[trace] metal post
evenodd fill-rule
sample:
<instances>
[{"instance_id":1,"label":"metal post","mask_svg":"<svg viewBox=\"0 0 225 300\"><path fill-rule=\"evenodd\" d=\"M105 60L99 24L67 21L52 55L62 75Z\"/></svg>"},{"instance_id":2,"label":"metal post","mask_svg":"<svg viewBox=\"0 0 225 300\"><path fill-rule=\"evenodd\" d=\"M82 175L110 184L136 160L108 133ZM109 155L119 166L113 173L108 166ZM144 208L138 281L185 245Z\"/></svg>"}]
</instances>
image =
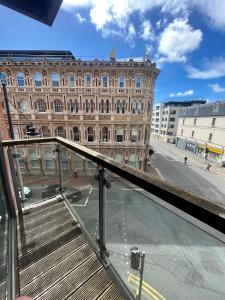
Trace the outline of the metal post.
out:
<instances>
[{"instance_id":1,"label":"metal post","mask_svg":"<svg viewBox=\"0 0 225 300\"><path fill-rule=\"evenodd\" d=\"M7 115L9 127L9 133L12 140L14 140L14 134L12 121L9 107L9 103L6 88L6 84L2 82L2 84L4 96L5 103ZM17 153L16 148L14 145L13 147L15 158L15 160L18 177L20 189L21 195L22 200L25 200L25 196L24 191L22 178L19 163L19 161L16 155Z\"/></svg>"},{"instance_id":2,"label":"metal post","mask_svg":"<svg viewBox=\"0 0 225 300\"><path fill-rule=\"evenodd\" d=\"M105 244L105 190L104 186L105 176L104 174L105 172L103 167L100 167L99 170L99 243L100 253L100 257L104 262L106 253L105 252L106 249Z\"/></svg>"},{"instance_id":3,"label":"metal post","mask_svg":"<svg viewBox=\"0 0 225 300\"><path fill-rule=\"evenodd\" d=\"M61 167L60 152L59 144L57 144L56 149L57 154L58 152L57 156L58 160L59 174L59 180L60 182L59 181L61 192L63 188L62 185L62 176Z\"/></svg>"},{"instance_id":4,"label":"metal post","mask_svg":"<svg viewBox=\"0 0 225 300\"><path fill-rule=\"evenodd\" d=\"M136 299L141 300L141 296L142 286L143 279L144 267L145 253L143 252L141 256L141 260L140 273L140 278L139 289L138 298Z\"/></svg>"}]
</instances>

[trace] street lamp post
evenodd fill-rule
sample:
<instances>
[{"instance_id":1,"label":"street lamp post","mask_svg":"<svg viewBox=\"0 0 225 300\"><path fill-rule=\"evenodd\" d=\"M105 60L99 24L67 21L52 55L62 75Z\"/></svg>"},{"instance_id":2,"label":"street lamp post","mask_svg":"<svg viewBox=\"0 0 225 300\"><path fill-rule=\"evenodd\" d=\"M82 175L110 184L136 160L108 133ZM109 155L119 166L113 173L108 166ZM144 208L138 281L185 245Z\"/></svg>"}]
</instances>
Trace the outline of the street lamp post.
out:
<instances>
[{"instance_id":1,"label":"street lamp post","mask_svg":"<svg viewBox=\"0 0 225 300\"><path fill-rule=\"evenodd\" d=\"M14 134L12 121L9 107L9 103L6 88L6 83L2 82L3 91L4 95L5 104L7 115L9 127L9 134L12 140L14 140ZM13 146L13 150L14 150L13 156L15 157L15 160L18 177L20 189L20 194L23 201L25 200L25 196L24 191L22 178L20 169L18 157L17 153L16 148L17 147Z\"/></svg>"}]
</instances>

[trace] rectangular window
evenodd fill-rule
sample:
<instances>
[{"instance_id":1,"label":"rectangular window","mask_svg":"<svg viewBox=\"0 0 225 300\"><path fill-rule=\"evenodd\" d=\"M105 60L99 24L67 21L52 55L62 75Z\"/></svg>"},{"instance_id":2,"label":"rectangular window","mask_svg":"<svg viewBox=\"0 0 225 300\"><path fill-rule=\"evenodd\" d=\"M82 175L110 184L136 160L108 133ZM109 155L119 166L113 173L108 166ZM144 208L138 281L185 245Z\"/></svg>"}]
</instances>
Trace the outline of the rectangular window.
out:
<instances>
[{"instance_id":1,"label":"rectangular window","mask_svg":"<svg viewBox=\"0 0 225 300\"><path fill-rule=\"evenodd\" d=\"M135 87L137 88L141 88L142 82L142 76L136 76L135 81Z\"/></svg>"},{"instance_id":2,"label":"rectangular window","mask_svg":"<svg viewBox=\"0 0 225 300\"><path fill-rule=\"evenodd\" d=\"M107 98L106 103L106 113L109 113L110 107L109 100Z\"/></svg>"},{"instance_id":3,"label":"rectangular window","mask_svg":"<svg viewBox=\"0 0 225 300\"><path fill-rule=\"evenodd\" d=\"M7 84L7 76L5 72L0 72L0 84L3 83Z\"/></svg>"},{"instance_id":4,"label":"rectangular window","mask_svg":"<svg viewBox=\"0 0 225 300\"><path fill-rule=\"evenodd\" d=\"M91 87L92 85L92 76L90 75L85 75L84 80L85 78L84 83L86 87Z\"/></svg>"},{"instance_id":5,"label":"rectangular window","mask_svg":"<svg viewBox=\"0 0 225 300\"><path fill-rule=\"evenodd\" d=\"M175 121L175 118L170 118L169 121Z\"/></svg>"},{"instance_id":6,"label":"rectangular window","mask_svg":"<svg viewBox=\"0 0 225 300\"><path fill-rule=\"evenodd\" d=\"M69 87L72 87L70 88L75 87L75 84L76 80L75 75L69 75L68 78L68 83Z\"/></svg>"},{"instance_id":7,"label":"rectangular window","mask_svg":"<svg viewBox=\"0 0 225 300\"><path fill-rule=\"evenodd\" d=\"M60 78L59 80L59 74L55 72L54 72L52 73L51 74L51 81L52 87L58 87L59 86L59 82Z\"/></svg>"},{"instance_id":8,"label":"rectangular window","mask_svg":"<svg viewBox=\"0 0 225 300\"><path fill-rule=\"evenodd\" d=\"M40 87L42 84L42 76L40 72L35 72L34 75L34 83L36 87Z\"/></svg>"},{"instance_id":9,"label":"rectangular window","mask_svg":"<svg viewBox=\"0 0 225 300\"><path fill-rule=\"evenodd\" d=\"M17 74L17 82L18 86L22 87L25 86L25 80L24 73L20 72L18 73Z\"/></svg>"},{"instance_id":10,"label":"rectangular window","mask_svg":"<svg viewBox=\"0 0 225 300\"><path fill-rule=\"evenodd\" d=\"M119 75L119 88L125 88L125 76L121 75L120 77Z\"/></svg>"}]
</instances>

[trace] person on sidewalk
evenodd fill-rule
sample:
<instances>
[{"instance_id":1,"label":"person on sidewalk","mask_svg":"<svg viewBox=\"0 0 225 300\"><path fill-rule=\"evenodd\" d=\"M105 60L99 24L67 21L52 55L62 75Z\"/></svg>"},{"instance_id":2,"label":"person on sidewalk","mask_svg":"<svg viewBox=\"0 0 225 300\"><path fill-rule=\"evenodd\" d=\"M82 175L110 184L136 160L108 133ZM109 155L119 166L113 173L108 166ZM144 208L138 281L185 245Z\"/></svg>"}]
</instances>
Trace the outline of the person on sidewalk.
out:
<instances>
[{"instance_id":1,"label":"person on sidewalk","mask_svg":"<svg viewBox=\"0 0 225 300\"><path fill-rule=\"evenodd\" d=\"M209 170L211 167L211 166L208 162L206 169L204 170L209 172Z\"/></svg>"},{"instance_id":2,"label":"person on sidewalk","mask_svg":"<svg viewBox=\"0 0 225 300\"><path fill-rule=\"evenodd\" d=\"M185 157L184 158L184 165L187 165L187 159L189 158Z\"/></svg>"}]
</instances>

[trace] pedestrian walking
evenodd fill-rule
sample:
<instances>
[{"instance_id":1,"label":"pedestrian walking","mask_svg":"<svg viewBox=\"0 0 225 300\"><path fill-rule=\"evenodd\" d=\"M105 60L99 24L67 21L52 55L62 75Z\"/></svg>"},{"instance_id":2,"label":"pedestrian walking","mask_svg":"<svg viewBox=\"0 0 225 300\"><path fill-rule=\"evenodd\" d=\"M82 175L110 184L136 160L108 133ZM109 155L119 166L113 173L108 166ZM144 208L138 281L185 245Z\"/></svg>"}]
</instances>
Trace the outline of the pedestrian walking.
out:
<instances>
[{"instance_id":1,"label":"pedestrian walking","mask_svg":"<svg viewBox=\"0 0 225 300\"><path fill-rule=\"evenodd\" d=\"M209 172L209 170L211 167L211 166L208 162L206 169L204 170Z\"/></svg>"},{"instance_id":2,"label":"pedestrian walking","mask_svg":"<svg viewBox=\"0 0 225 300\"><path fill-rule=\"evenodd\" d=\"M189 158L185 157L184 158L184 165L187 165L187 159Z\"/></svg>"}]
</instances>

